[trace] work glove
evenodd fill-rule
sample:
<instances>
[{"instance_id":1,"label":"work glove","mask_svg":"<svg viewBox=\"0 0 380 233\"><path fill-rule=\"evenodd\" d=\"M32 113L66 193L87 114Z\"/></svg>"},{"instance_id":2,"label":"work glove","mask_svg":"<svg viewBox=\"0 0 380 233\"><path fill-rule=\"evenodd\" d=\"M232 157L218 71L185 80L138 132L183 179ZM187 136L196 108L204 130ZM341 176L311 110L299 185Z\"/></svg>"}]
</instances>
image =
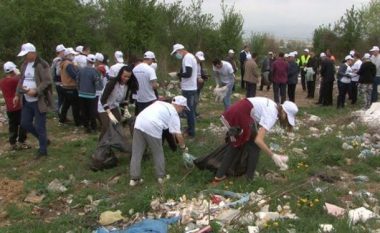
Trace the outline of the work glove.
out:
<instances>
[{"instance_id":1,"label":"work glove","mask_svg":"<svg viewBox=\"0 0 380 233\"><path fill-rule=\"evenodd\" d=\"M288 163L288 156L283 155L273 154L272 159L276 165L277 166L279 167L281 171L287 170L288 168L287 161Z\"/></svg>"},{"instance_id":2,"label":"work glove","mask_svg":"<svg viewBox=\"0 0 380 233\"><path fill-rule=\"evenodd\" d=\"M128 119L132 117L132 116L129 111L127 107L125 107L124 110L123 118L126 119Z\"/></svg>"},{"instance_id":3,"label":"work glove","mask_svg":"<svg viewBox=\"0 0 380 233\"><path fill-rule=\"evenodd\" d=\"M113 124L117 124L118 122L118 121L114 115L113 116L112 112L108 112L108 116L110 120Z\"/></svg>"}]
</instances>

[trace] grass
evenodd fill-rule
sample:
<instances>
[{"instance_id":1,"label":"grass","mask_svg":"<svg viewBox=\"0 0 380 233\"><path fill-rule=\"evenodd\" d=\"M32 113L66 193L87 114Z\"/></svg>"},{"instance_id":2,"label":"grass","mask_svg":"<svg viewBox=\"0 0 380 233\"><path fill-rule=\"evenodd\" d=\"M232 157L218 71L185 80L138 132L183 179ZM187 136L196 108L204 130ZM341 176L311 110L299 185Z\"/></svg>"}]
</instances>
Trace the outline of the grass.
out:
<instances>
[{"instance_id":1,"label":"grass","mask_svg":"<svg viewBox=\"0 0 380 233\"><path fill-rule=\"evenodd\" d=\"M98 227L99 214L107 210L121 210L126 217L129 211L146 212L150 211L150 201L155 197L179 199L184 194L189 197L195 197L203 190L210 188L209 183L214 174L194 169L190 172L183 167L180 153L171 151L165 145L166 169L171 178L162 188L156 182L152 160L144 160L142 165L144 184L133 188L129 187L129 158L127 154L119 154L121 158L119 166L113 169L94 173L87 168L91 153L96 149L97 135L88 136L70 126L57 126L55 116L50 114L48 126L49 136L53 142L49 149L49 157L38 161L33 160L34 151L20 151L13 153L7 152L3 154L0 163L0 177L24 181L24 189L13 202L1 203L0 212L5 211L7 215L3 222L8 221L9 225L0 228L0 232L90 232ZM323 208L323 203L328 202L346 207L344 200L348 192L371 188L375 196L379 196L377 183L380 179L375 171L380 165L378 158L372 158L363 161L358 159L359 149L345 151L341 148L342 140L336 137L339 130L344 135L360 135L367 131L363 125L354 130L338 128L351 122L350 113L354 108L350 107L340 111L332 107L311 106L300 109L300 118L306 118L305 113L317 115L323 119L323 123L312 125L323 131L325 124L337 124L333 133L318 138L310 136L309 125L303 125L295 134L297 139L293 141L276 134L271 134L266 141L279 144L290 157L289 170L278 174L284 179L267 181L264 175L278 170L266 154L261 154L260 162L257 168L258 175L251 183L242 178L231 178L217 188L240 192L251 192L263 187L266 193L273 195L269 208L275 211L277 204L289 204L300 220L288 220L272 222L260 232L287 232L287 229L294 229L298 232L316 232L320 223L332 223L337 232L367 232L369 226L374 226L375 222L350 228L346 218L338 219L327 215ZM201 119L197 123L197 138L192 142L187 143L191 153L197 156L205 155L221 144L224 139L199 129L205 129L212 123L219 125L218 115L222 112L222 105L208 101L200 104ZM40 204L34 205L23 202L24 197L32 190L37 190L47 196ZM56 178L62 181L69 190L62 194L53 194L48 192L46 186ZM319 174L338 176L342 173L347 174L346 180L338 180L331 183L323 181L309 181ZM102 200L96 210L84 214L84 207L90 203L88 199L90 194L94 200ZM355 183L350 178L357 175L368 175L370 182L361 184ZM299 200L303 199L318 200L311 206L299 206ZM247 232L247 227L236 224L230 232ZM292 149L307 147L305 158L296 154ZM7 136L6 129L2 129L0 137L4 147ZM169 232L183 232L183 226L173 226ZM121 176L117 184L110 184L109 180L116 176ZM361 200L352 202L350 207L355 208L362 205ZM245 206L245 210L258 211L256 206ZM211 94L206 91L205 96L212 100ZM352 165L347 165L346 159L352 159ZM323 192L317 192L315 188L321 188ZM291 199L283 198L286 193ZM214 230L218 227L213 223Z\"/></svg>"}]
</instances>

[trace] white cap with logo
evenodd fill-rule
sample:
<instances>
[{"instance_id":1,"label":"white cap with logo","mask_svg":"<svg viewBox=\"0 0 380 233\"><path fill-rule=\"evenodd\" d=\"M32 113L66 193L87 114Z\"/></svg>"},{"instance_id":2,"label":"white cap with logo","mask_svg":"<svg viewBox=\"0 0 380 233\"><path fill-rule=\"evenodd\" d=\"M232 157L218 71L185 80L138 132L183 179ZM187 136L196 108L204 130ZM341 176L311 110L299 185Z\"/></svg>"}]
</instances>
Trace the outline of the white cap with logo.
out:
<instances>
[{"instance_id":1,"label":"white cap with logo","mask_svg":"<svg viewBox=\"0 0 380 233\"><path fill-rule=\"evenodd\" d=\"M29 53L30 52L36 52L36 49L34 45L30 43L26 43L22 45L21 50L17 56L23 56Z\"/></svg>"},{"instance_id":2,"label":"white cap with logo","mask_svg":"<svg viewBox=\"0 0 380 233\"><path fill-rule=\"evenodd\" d=\"M344 60L346 61L349 60L353 60L353 57L351 55L347 55Z\"/></svg>"},{"instance_id":3,"label":"white cap with logo","mask_svg":"<svg viewBox=\"0 0 380 233\"><path fill-rule=\"evenodd\" d=\"M307 49L304 49L304 53L305 52L309 53L310 52L309 49L305 48Z\"/></svg>"},{"instance_id":4,"label":"white cap with logo","mask_svg":"<svg viewBox=\"0 0 380 233\"><path fill-rule=\"evenodd\" d=\"M371 55L369 53L365 53L363 57L363 59L370 59Z\"/></svg>"},{"instance_id":5,"label":"white cap with logo","mask_svg":"<svg viewBox=\"0 0 380 233\"><path fill-rule=\"evenodd\" d=\"M119 51L115 51L114 56L117 62L120 63L124 63L123 52Z\"/></svg>"},{"instance_id":6,"label":"white cap with logo","mask_svg":"<svg viewBox=\"0 0 380 233\"><path fill-rule=\"evenodd\" d=\"M79 53L83 53L84 46L80 45L76 47L75 50L75 51Z\"/></svg>"},{"instance_id":7,"label":"white cap with logo","mask_svg":"<svg viewBox=\"0 0 380 233\"><path fill-rule=\"evenodd\" d=\"M67 56L71 54L72 55L77 55L78 53L74 51L74 49L70 47L68 48L66 48L64 54L64 56Z\"/></svg>"},{"instance_id":8,"label":"white cap with logo","mask_svg":"<svg viewBox=\"0 0 380 233\"><path fill-rule=\"evenodd\" d=\"M189 107L187 105L187 100L184 96L178 95L180 96L175 96L172 100L172 104L176 104L177 105L186 107L186 109L190 111Z\"/></svg>"},{"instance_id":9,"label":"white cap with logo","mask_svg":"<svg viewBox=\"0 0 380 233\"><path fill-rule=\"evenodd\" d=\"M17 67L13 62L10 61L6 61L8 62L4 63L3 68L4 68L4 72L7 73L13 72Z\"/></svg>"},{"instance_id":10,"label":"white cap with logo","mask_svg":"<svg viewBox=\"0 0 380 233\"><path fill-rule=\"evenodd\" d=\"M104 61L104 57L102 53L97 52L95 55L96 60L100 62L103 62Z\"/></svg>"},{"instance_id":11,"label":"white cap with logo","mask_svg":"<svg viewBox=\"0 0 380 233\"><path fill-rule=\"evenodd\" d=\"M173 51L172 49L171 55L172 55L179 50L186 48L181 44L176 44L174 45L173 46Z\"/></svg>"},{"instance_id":12,"label":"white cap with logo","mask_svg":"<svg viewBox=\"0 0 380 233\"><path fill-rule=\"evenodd\" d=\"M235 53L233 49L231 49L227 52L230 54L234 54Z\"/></svg>"},{"instance_id":13,"label":"white cap with logo","mask_svg":"<svg viewBox=\"0 0 380 233\"><path fill-rule=\"evenodd\" d=\"M87 57L87 61L94 63L96 62L96 58L95 55L91 54L88 54Z\"/></svg>"},{"instance_id":14,"label":"white cap with logo","mask_svg":"<svg viewBox=\"0 0 380 233\"><path fill-rule=\"evenodd\" d=\"M380 50L378 46L373 46L371 50L369 51L371 52L375 51L379 51Z\"/></svg>"},{"instance_id":15,"label":"white cap with logo","mask_svg":"<svg viewBox=\"0 0 380 233\"><path fill-rule=\"evenodd\" d=\"M201 51L197 51L199 52L196 52L195 56L201 61L205 61L204 53Z\"/></svg>"},{"instance_id":16,"label":"white cap with logo","mask_svg":"<svg viewBox=\"0 0 380 233\"><path fill-rule=\"evenodd\" d=\"M151 51L146 51L144 54L144 59L155 59L155 54Z\"/></svg>"},{"instance_id":17,"label":"white cap with logo","mask_svg":"<svg viewBox=\"0 0 380 233\"><path fill-rule=\"evenodd\" d=\"M326 55L323 51L321 54L320 52L320 57L323 58L321 57L326 57Z\"/></svg>"},{"instance_id":18,"label":"white cap with logo","mask_svg":"<svg viewBox=\"0 0 380 233\"><path fill-rule=\"evenodd\" d=\"M57 54L59 52L65 51L66 48L65 47L63 44L60 44L56 46L56 50Z\"/></svg>"},{"instance_id":19,"label":"white cap with logo","mask_svg":"<svg viewBox=\"0 0 380 233\"><path fill-rule=\"evenodd\" d=\"M290 101L285 101L282 105L283 110L284 110L287 115L288 121L290 125L295 126L295 117L298 111L298 108L296 104Z\"/></svg>"}]
</instances>

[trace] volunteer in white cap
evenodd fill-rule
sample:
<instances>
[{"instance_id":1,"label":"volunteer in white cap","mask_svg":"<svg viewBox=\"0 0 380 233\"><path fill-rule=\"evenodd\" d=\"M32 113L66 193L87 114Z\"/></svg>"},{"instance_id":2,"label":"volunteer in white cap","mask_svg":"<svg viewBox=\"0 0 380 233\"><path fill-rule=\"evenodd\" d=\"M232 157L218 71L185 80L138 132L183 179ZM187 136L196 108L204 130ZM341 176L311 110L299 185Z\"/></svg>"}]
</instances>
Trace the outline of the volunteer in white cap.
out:
<instances>
[{"instance_id":1,"label":"volunteer in white cap","mask_svg":"<svg viewBox=\"0 0 380 233\"><path fill-rule=\"evenodd\" d=\"M357 52L354 51L354 52L352 55L350 51L350 54L353 58L354 59L353 64L351 68L352 68L353 75L351 79L349 95L351 102L351 104L356 104L358 95L358 88L359 74L357 73L359 70L362 64L361 55Z\"/></svg>"},{"instance_id":2,"label":"volunteer in white cap","mask_svg":"<svg viewBox=\"0 0 380 233\"><path fill-rule=\"evenodd\" d=\"M13 105L13 100L16 94L16 90L18 83L20 79L19 72L15 64L10 61L8 61L3 65L5 76L4 78L0 79L0 88L3 97L5 101L6 108L6 112L8 119L9 129L8 127L9 133L9 139L10 149L12 150L23 149L27 149L31 147L25 143L26 137L26 131L20 126L21 116L21 104Z\"/></svg>"},{"instance_id":3,"label":"volunteer in white cap","mask_svg":"<svg viewBox=\"0 0 380 233\"><path fill-rule=\"evenodd\" d=\"M126 64L124 62L124 56L123 52L119 51L115 51L114 56L116 63L110 67L109 73L107 74L111 77L109 78L113 78L117 76L121 67L126 66Z\"/></svg>"},{"instance_id":4,"label":"volunteer in white cap","mask_svg":"<svg viewBox=\"0 0 380 233\"><path fill-rule=\"evenodd\" d=\"M197 93L195 101L195 111L196 117L199 117L199 112L197 111L197 107L199 103L201 92L203 88L205 81L207 81L208 77L206 74L204 69L203 68L203 62L205 61L205 57L203 51L197 51L195 55L197 62Z\"/></svg>"},{"instance_id":5,"label":"volunteer in white cap","mask_svg":"<svg viewBox=\"0 0 380 233\"><path fill-rule=\"evenodd\" d=\"M225 61L229 62L232 65L235 75L237 71L237 67L235 57L235 53L233 49L230 49L228 52L227 57L226 55Z\"/></svg>"},{"instance_id":6,"label":"volunteer in white cap","mask_svg":"<svg viewBox=\"0 0 380 233\"><path fill-rule=\"evenodd\" d=\"M64 95L61 85L60 66L61 63L64 57L65 47L63 44L60 44L56 46L56 57L54 58L52 62L51 69L53 80L54 81L58 99L57 100L57 106L56 110L58 113L59 115L59 111L63 103Z\"/></svg>"},{"instance_id":7,"label":"volunteer in white cap","mask_svg":"<svg viewBox=\"0 0 380 233\"><path fill-rule=\"evenodd\" d=\"M162 143L162 134L163 130L168 129L170 133L174 135L178 142L179 146L183 152L187 152L187 148L184 142L184 139L181 133L180 119L178 113L183 112L186 108L188 111L187 100L184 96L177 96L172 99L172 104L161 101L156 101L145 109L137 116L133 132L132 155L130 166L130 186L134 186L142 182L141 173L141 161L147 145L149 147L153 155L154 166L156 178L159 183L162 184L167 176L165 170L165 161Z\"/></svg>"},{"instance_id":8,"label":"volunteer in white cap","mask_svg":"<svg viewBox=\"0 0 380 233\"><path fill-rule=\"evenodd\" d=\"M349 92L351 80L353 73L351 67L353 64L354 59L350 56L352 55L347 55L344 60L344 62L340 65L337 76L338 84L338 93L339 91L337 102L337 108L344 108L345 104L345 98L346 96Z\"/></svg>"},{"instance_id":9,"label":"volunteer in white cap","mask_svg":"<svg viewBox=\"0 0 380 233\"><path fill-rule=\"evenodd\" d=\"M221 119L224 126L228 128L228 132L229 140L225 148L219 152L215 151L211 153L222 153L224 157L218 167L215 167L217 171L213 181L215 184L227 178L227 174L234 175L241 175L245 173L247 179L252 179L259 159L259 155L261 150L268 155L281 170L286 170L288 167L287 163L288 157L283 155L279 155L272 152L265 142L266 133L271 130L278 119L282 128L290 130L295 126L295 117L298 111L298 107L292 102L286 101L282 104L277 104L271 99L264 97L253 97L240 100L235 103L226 111L222 114ZM203 169L202 158L195 161L195 165ZM238 167L233 167L232 164L239 164ZM240 161L235 161L241 154ZM243 156L242 152L249 156Z\"/></svg>"},{"instance_id":10,"label":"volunteer in white cap","mask_svg":"<svg viewBox=\"0 0 380 233\"><path fill-rule=\"evenodd\" d=\"M371 102L377 102L378 100L378 94L380 90L378 90L378 86L380 85L380 58L379 47L374 45L370 51L372 53L371 62L375 64L376 68L376 76L374 79L372 93Z\"/></svg>"},{"instance_id":11,"label":"volunteer in white cap","mask_svg":"<svg viewBox=\"0 0 380 233\"><path fill-rule=\"evenodd\" d=\"M187 104L190 110L186 112L187 118L187 130L186 135L190 137L195 137L195 124L196 120L195 111L195 101L197 93L197 81L198 69L197 62L195 56L186 50L182 44L175 44L171 53L171 55L175 55L176 58L182 61L180 72L176 74L181 80L181 85L182 95L188 100Z\"/></svg>"},{"instance_id":12,"label":"volunteer in white cap","mask_svg":"<svg viewBox=\"0 0 380 233\"><path fill-rule=\"evenodd\" d=\"M311 59L309 52L310 52L309 49L305 48L304 50L304 54L302 55L301 56L299 60L299 64L301 72L301 82L303 91L306 91L306 78L305 80L306 71L303 69L307 66L307 62L308 64L310 57Z\"/></svg>"},{"instance_id":13,"label":"volunteer in white cap","mask_svg":"<svg viewBox=\"0 0 380 233\"><path fill-rule=\"evenodd\" d=\"M90 48L88 46L84 46L81 45L77 46L75 50L76 50L77 54L74 59L73 62L74 64L80 68L86 67L87 65L87 55L90 54Z\"/></svg>"},{"instance_id":14,"label":"volunteer in white cap","mask_svg":"<svg viewBox=\"0 0 380 233\"><path fill-rule=\"evenodd\" d=\"M157 80L157 76L155 70L151 66L155 58L155 54L151 51L146 51L144 54L143 62L140 63L133 68L133 73L137 80L139 88L136 94L136 110L135 115L137 115L147 107L151 104L158 99L158 97L155 92L159 86Z\"/></svg>"},{"instance_id":15,"label":"volunteer in white cap","mask_svg":"<svg viewBox=\"0 0 380 233\"><path fill-rule=\"evenodd\" d=\"M17 94L14 99L15 106L20 100L22 104L22 113L21 126L27 131L37 138L39 142L39 148L37 158L43 156L47 156L47 146L48 142L46 128L46 114L52 106L52 94L51 90L52 80L49 64L37 55L36 47L32 43L27 43L22 45L20 53L17 56L24 56L24 62L21 67L21 79L17 88Z\"/></svg>"},{"instance_id":16,"label":"volunteer in white cap","mask_svg":"<svg viewBox=\"0 0 380 233\"><path fill-rule=\"evenodd\" d=\"M272 51L269 51L268 54L263 60L261 64L261 74L262 78L261 79L260 86L259 90L262 91L265 85L266 87L267 85L267 91L271 90L270 89L271 84L270 75L271 66L275 59L274 55Z\"/></svg>"}]
</instances>

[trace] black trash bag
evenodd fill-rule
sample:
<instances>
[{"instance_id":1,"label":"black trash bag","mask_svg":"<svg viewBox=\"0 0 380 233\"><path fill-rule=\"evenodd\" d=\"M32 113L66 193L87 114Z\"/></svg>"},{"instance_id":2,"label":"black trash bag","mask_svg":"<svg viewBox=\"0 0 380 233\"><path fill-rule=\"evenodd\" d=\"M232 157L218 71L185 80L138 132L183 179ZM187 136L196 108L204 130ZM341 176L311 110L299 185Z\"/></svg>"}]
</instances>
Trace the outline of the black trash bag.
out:
<instances>
[{"instance_id":1,"label":"black trash bag","mask_svg":"<svg viewBox=\"0 0 380 233\"><path fill-rule=\"evenodd\" d=\"M92 160L90 165L90 169L94 171L97 171L105 169L109 169L117 166L118 162L118 160L110 146L98 146L96 150L92 156Z\"/></svg>"}]
</instances>

